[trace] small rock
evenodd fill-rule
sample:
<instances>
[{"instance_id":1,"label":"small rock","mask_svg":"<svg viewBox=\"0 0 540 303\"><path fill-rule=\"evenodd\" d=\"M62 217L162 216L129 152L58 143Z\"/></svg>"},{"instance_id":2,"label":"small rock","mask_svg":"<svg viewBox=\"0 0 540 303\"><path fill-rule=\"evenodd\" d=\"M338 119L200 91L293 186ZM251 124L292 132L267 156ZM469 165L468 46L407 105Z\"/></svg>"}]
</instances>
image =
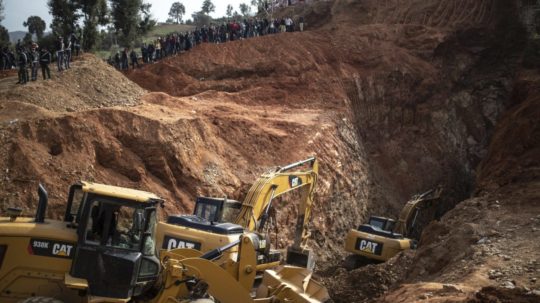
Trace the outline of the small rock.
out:
<instances>
[{"instance_id":1,"label":"small rock","mask_svg":"<svg viewBox=\"0 0 540 303\"><path fill-rule=\"evenodd\" d=\"M503 260L507 261L511 260L511 257L507 255L502 255L500 256L504 259Z\"/></svg>"},{"instance_id":2,"label":"small rock","mask_svg":"<svg viewBox=\"0 0 540 303\"><path fill-rule=\"evenodd\" d=\"M509 281L506 281L501 284L501 287L509 289L513 289L515 288L515 284L513 282Z\"/></svg>"},{"instance_id":3,"label":"small rock","mask_svg":"<svg viewBox=\"0 0 540 303\"><path fill-rule=\"evenodd\" d=\"M530 277L530 282L533 283L534 283L538 280L537 279L536 277L532 277L531 279Z\"/></svg>"},{"instance_id":4,"label":"small rock","mask_svg":"<svg viewBox=\"0 0 540 303\"><path fill-rule=\"evenodd\" d=\"M433 296L433 293L432 292L428 292L428 293L421 294L419 297L419 299L424 300L428 299Z\"/></svg>"},{"instance_id":5,"label":"small rock","mask_svg":"<svg viewBox=\"0 0 540 303\"><path fill-rule=\"evenodd\" d=\"M488 274L490 280L491 279L495 279L500 277L504 275L499 271L495 270L490 270Z\"/></svg>"},{"instance_id":6,"label":"small rock","mask_svg":"<svg viewBox=\"0 0 540 303\"><path fill-rule=\"evenodd\" d=\"M486 243L487 239L487 237L485 237L481 238L480 240L478 240L477 244L482 244Z\"/></svg>"},{"instance_id":7,"label":"small rock","mask_svg":"<svg viewBox=\"0 0 540 303\"><path fill-rule=\"evenodd\" d=\"M445 292L464 292L461 289L456 286L452 284L443 284L443 286L442 290Z\"/></svg>"}]
</instances>

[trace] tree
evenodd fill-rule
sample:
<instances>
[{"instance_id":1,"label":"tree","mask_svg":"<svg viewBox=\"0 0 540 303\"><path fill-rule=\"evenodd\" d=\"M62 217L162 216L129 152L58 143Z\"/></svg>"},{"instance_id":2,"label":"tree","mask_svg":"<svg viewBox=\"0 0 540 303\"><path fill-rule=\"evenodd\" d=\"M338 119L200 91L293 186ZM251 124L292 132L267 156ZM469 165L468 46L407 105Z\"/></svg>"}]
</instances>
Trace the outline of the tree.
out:
<instances>
[{"instance_id":1,"label":"tree","mask_svg":"<svg viewBox=\"0 0 540 303\"><path fill-rule=\"evenodd\" d=\"M45 21L38 16L32 16L28 17L27 21L23 22L23 26L27 27L29 32L31 36L34 34L36 35L38 40L41 39L46 28L46 24Z\"/></svg>"},{"instance_id":2,"label":"tree","mask_svg":"<svg viewBox=\"0 0 540 303\"><path fill-rule=\"evenodd\" d=\"M150 13L151 4L143 3L143 0L110 0L111 6L111 13L114 27L117 33L119 33L119 40L122 45L129 46L133 45L136 39L150 30L155 24L155 20L152 19Z\"/></svg>"},{"instance_id":3,"label":"tree","mask_svg":"<svg viewBox=\"0 0 540 303\"><path fill-rule=\"evenodd\" d=\"M228 18L231 18L232 16L233 10L233 6L230 4L228 4L226 10L226 14Z\"/></svg>"},{"instance_id":4,"label":"tree","mask_svg":"<svg viewBox=\"0 0 540 303\"><path fill-rule=\"evenodd\" d=\"M54 33L57 35L65 37L73 33L78 20L81 16L78 11L79 7L79 3L75 1L69 0L48 0L49 13L54 17L50 26Z\"/></svg>"},{"instance_id":5,"label":"tree","mask_svg":"<svg viewBox=\"0 0 540 303\"><path fill-rule=\"evenodd\" d=\"M4 26L0 25L0 48L2 48L6 47L10 45L9 33L8 31Z\"/></svg>"},{"instance_id":6,"label":"tree","mask_svg":"<svg viewBox=\"0 0 540 303\"><path fill-rule=\"evenodd\" d=\"M243 16L247 16L250 12L251 11L251 7L249 6L245 3L241 3L239 6L240 11Z\"/></svg>"},{"instance_id":7,"label":"tree","mask_svg":"<svg viewBox=\"0 0 540 303\"><path fill-rule=\"evenodd\" d=\"M3 0L0 0L0 22L3 21L4 17L4 9Z\"/></svg>"},{"instance_id":8,"label":"tree","mask_svg":"<svg viewBox=\"0 0 540 303\"><path fill-rule=\"evenodd\" d=\"M172 19L176 19L176 23L179 24L182 19L182 17L185 13L185 7L182 3L178 2L174 2L171 6L169 13L169 15Z\"/></svg>"},{"instance_id":9,"label":"tree","mask_svg":"<svg viewBox=\"0 0 540 303\"><path fill-rule=\"evenodd\" d=\"M26 33L22 40L23 45L25 46L29 45L33 42L32 37L33 37L31 33Z\"/></svg>"},{"instance_id":10,"label":"tree","mask_svg":"<svg viewBox=\"0 0 540 303\"><path fill-rule=\"evenodd\" d=\"M215 6L212 2L211 0L204 0L201 11L204 14L209 15L210 13L215 11Z\"/></svg>"},{"instance_id":11,"label":"tree","mask_svg":"<svg viewBox=\"0 0 540 303\"><path fill-rule=\"evenodd\" d=\"M78 0L84 17L83 40L83 49L88 50L93 49L96 44L99 37L99 33L96 26L100 25L105 26L108 22L108 17L107 19L108 11L107 4L106 0Z\"/></svg>"},{"instance_id":12,"label":"tree","mask_svg":"<svg viewBox=\"0 0 540 303\"><path fill-rule=\"evenodd\" d=\"M264 13L268 15L269 13L269 7L270 9L269 1L267 0L251 0L251 5L257 8L257 9L258 14Z\"/></svg>"},{"instance_id":13,"label":"tree","mask_svg":"<svg viewBox=\"0 0 540 303\"><path fill-rule=\"evenodd\" d=\"M137 29L139 36L145 35L147 33L153 29L157 22L156 20L151 18L151 14L150 11L152 4L148 3L142 3L140 7L140 18L139 25Z\"/></svg>"},{"instance_id":14,"label":"tree","mask_svg":"<svg viewBox=\"0 0 540 303\"><path fill-rule=\"evenodd\" d=\"M206 26L204 25L208 26L209 25L211 20L210 16L209 16L202 11L200 11L192 14L193 24L199 27Z\"/></svg>"}]
</instances>

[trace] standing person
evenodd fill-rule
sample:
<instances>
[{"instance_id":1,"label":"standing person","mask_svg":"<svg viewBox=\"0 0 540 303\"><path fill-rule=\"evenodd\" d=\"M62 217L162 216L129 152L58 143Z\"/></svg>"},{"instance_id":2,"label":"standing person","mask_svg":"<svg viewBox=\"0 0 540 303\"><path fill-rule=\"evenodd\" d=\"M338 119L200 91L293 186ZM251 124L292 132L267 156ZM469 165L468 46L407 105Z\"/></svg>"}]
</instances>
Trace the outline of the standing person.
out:
<instances>
[{"instance_id":1,"label":"standing person","mask_svg":"<svg viewBox=\"0 0 540 303\"><path fill-rule=\"evenodd\" d=\"M155 57L156 61L162 58L161 47L161 38L158 38L158 40L156 40L154 46L155 44Z\"/></svg>"},{"instance_id":2,"label":"standing person","mask_svg":"<svg viewBox=\"0 0 540 303\"><path fill-rule=\"evenodd\" d=\"M70 41L71 39L71 44L73 47L75 52L75 56L79 56L80 47L80 43L78 38L77 37L75 33L72 33L71 36Z\"/></svg>"},{"instance_id":3,"label":"standing person","mask_svg":"<svg viewBox=\"0 0 540 303\"><path fill-rule=\"evenodd\" d=\"M285 20L286 30L288 32L293 32L293 22L291 18L289 17L288 16Z\"/></svg>"},{"instance_id":4,"label":"standing person","mask_svg":"<svg viewBox=\"0 0 540 303\"><path fill-rule=\"evenodd\" d=\"M128 55L128 49L126 48L125 47L121 55L121 69L123 70L127 70L129 68Z\"/></svg>"},{"instance_id":5,"label":"standing person","mask_svg":"<svg viewBox=\"0 0 540 303\"><path fill-rule=\"evenodd\" d=\"M30 53L31 61L31 78L32 82L37 80L38 68L40 59L40 55L38 51L38 46L36 43L32 43L32 48Z\"/></svg>"},{"instance_id":6,"label":"standing person","mask_svg":"<svg viewBox=\"0 0 540 303\"><path fill-rule=\"evenodd\" d=\"M285 19L281 19L280 24L280 30L282 33L286 31L286 23Z\"/></svg>"},{"instance_id":7,"label":"standing person","mask_svg":"<svg viewBox=\"0 0 540 303\"><path fill-rule=\"evenodd\" d=\"M154 61L154 54L155 50L153 42L150 42L147 48L148 56L148 61L149 63L153 63Z\"/></svg>"},{"instance_id":8,"label":"standing person","mask_svg":"<svg viewBox=\"0 0 540 303\"><path fill-rule=\"evenodd\" d=\"M56 48L57 64L58 70L60 73L63 69L64 59L64 45L63 38L61 37L59 37L56 44Z\"/></svg>"},{"instance_id":9,"label":"standing person","mask_svg":"<svg viewBox=\"0 0 540 303\"><path fill-rule=\"evenodd\" d=\"M64 55L64 59L65 61L64 66L65 64L65 69L70 69L71 53L72 44L70 39L67 39L65 44Z\"/></svg>"},{"instance_id":10,"label":"standing person","mask_svg":"<svg viewBox=\"0 0 540 303\"><path fill-rule=\"evenodd\" d=\"M141 51L142 61L144 63L148 63L148 55L146 43L143 43L141 47Z\"/></svg>"},{"instance_id":11,"label":"standing person","mask_svg":"<svg viewBox=\"0 0 540 303\"><path fill-rule=\"evenodd\" d=\"M304 28L304 17L302 16L300 16L299 21L299 26L300 32L303 32Z\"/></svg>"},{"instance_id":12,"label":"standing person","mask_svg":"<svg viewBox=\"0 0 540 303\"><path fill-rule=\"evenodd\" d=\"M117 51L114 57L114 65L116 69L121 69L121 62L120 55L119 51Z\"/></svg>"},{"instance_id":13,"label":"standing person","mask_svg":"<svg viewBox=\"0 0 540 303\"><path fill-rule=\"evenodd\" d=\"M42 73L42 75L44 80L49 79L51 79L49 65L50 64L52 60L52 56L51 54L46 47L43 47L41 51L40 58L40 62Z\"/></svg>"},{"instance_id":14,"label":"standing person","mask_svg":"<svg viewBox=\"0 0 540 303\"><path fill-rule=\"evenodd\" d=\"M130 54L131 63L132 67L132 69L135 69L135 64L139 69L139 66L137 54L134 48L133 48Z\"/></svg>"},{"instance_id":15,"label":"standing person","mask_svg":"<svg viewBox=\"0 0 540 303\"><path fill-rule=\"evenodd\" d=\"M27 71L27 67L26 69L27 63L27 57L23 49L22 48L18 48L17 50L18 54L18 59L17 61L19 69L18 71L19 81L17 84L25 84L28 82Z\"/></svg>"}]
</instances>

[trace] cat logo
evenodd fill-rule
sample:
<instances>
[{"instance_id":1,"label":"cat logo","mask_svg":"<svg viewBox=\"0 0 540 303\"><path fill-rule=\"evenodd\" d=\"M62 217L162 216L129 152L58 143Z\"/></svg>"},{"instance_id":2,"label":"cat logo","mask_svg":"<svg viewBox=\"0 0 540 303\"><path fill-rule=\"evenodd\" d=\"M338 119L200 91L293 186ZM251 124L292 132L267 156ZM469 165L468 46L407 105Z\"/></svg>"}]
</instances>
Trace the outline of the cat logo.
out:
<instances>
[{"instance_id":1,"label":"cat logo","mask_svg":"<svg viewBox=\"0 0 540 303\"><path fill-rule=\"evenodd\" d=\"M361 251L364 252L377 255L381 255L383 245L380 243L364 239L358 238L356 244L356 249Z\"/></svg>"},{"instance_id":2,"label":"cat logo","mask_svg":"<svg viewBox=\"0 0 540 303\"><path fill-rule=\"evenodd\" d=\"M54 243L52 250L52 254L58 256L66 257L70 256L73 246L71 245Z\"/></svg>"},{"instance_id":3,"label":"cat logo","mask_svg":"<svg viewBox=\"0 0 540 303\"><path fill-rule=\"evenodd\" d=\"M187 248L191 249L200 250L201 248L201 244L197 242L189 241L184 239L171 237L169 236L165 236L162 248L165 249L169 250L179 248Z\"/></svg>"},{"instance_id":4,"label":"cat logo","mask_svg":"<svg viewBox=\"0 0 540 303\"><path fill-rule=\"evenodd\" d=\"M31 239L28 248L28 252L32 255L51 257L64 258L69 259L73 256L75 249L75 244L67 242L59 241L53 241L46 239Z\"/></svg>"}]
</instances>

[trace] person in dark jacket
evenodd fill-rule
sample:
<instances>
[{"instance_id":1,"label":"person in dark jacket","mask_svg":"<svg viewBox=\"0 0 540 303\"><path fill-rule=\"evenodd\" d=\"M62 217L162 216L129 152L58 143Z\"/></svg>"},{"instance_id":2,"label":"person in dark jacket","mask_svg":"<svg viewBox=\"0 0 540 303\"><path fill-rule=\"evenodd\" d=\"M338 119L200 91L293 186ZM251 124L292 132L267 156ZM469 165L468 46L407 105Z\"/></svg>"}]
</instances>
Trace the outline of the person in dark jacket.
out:
<instances>
[{"instance_id":1,"label":"person in dark jacket","mask_svg":"<svg viewBox=\"0 0 540 303\"><path fill-rule=\"evenodd\" d=\"M120 55L119 51L117 51L114 57L114 62L115 68L120 69L121 69L121 62Z\"/></svg>"},{"instance_id":2,"label":"person in dark jacket","mask_svg":"<svg viewBox=\"0 0 540 303\"><path fill-rule=\"evenodd\" d=\"M132 49L131 53L130 51L130 56L132 69L135 69L135 65L139 68L138 58L135 49Z\"/></svg>"},{"instance_id":3,"label":"person in dark jacket","mask_svg":"<svg viewBox=\"0 0 540 303\"><path fill-rule=\"evenodd\" d=\"M28 59L26 54L22 48L17 49L18 55L18 59L17 61L19 69L18 74L19 78L19 82L16 83L19 84L26 84L28 81L27 67Z\"/></svg>"},{"instance_id":4,"label":"person in dark jacket","mask_svg":"<svg viewBox=\"0 0 540 303\"><path fill-rule=\"evenodd\" d=\"M44 80L49 79L51 79L50 72L49 64L50 64L52 60L52 56L51 54L46 47L43 47L41 51L40 58L40 64L42 72L42 75Z\"/></svg>"},{"instance_id":5,"label":"person in dark jacket","mask_svg":"<svg viewBox=\"0 0 540 303\"><path fill-rule=\"evenodd\" d=\"M123 52L121 54L121 69L123 70L127 70L129 67L128 56L128 52L127 48L124 48Z\"/></svg>"},{"instance_id":6,"label":"person in dark jacket","mask_svg":"<svg viewBox=\"0 0 540 303\"><path fill-rule=\"evenodd\" d=\"M71 55L71 51L72 47L71 40L67 39L65 43L64 50L64 66L66 70L69 69L70 69Z\"/></svg>"}]
</instances>

